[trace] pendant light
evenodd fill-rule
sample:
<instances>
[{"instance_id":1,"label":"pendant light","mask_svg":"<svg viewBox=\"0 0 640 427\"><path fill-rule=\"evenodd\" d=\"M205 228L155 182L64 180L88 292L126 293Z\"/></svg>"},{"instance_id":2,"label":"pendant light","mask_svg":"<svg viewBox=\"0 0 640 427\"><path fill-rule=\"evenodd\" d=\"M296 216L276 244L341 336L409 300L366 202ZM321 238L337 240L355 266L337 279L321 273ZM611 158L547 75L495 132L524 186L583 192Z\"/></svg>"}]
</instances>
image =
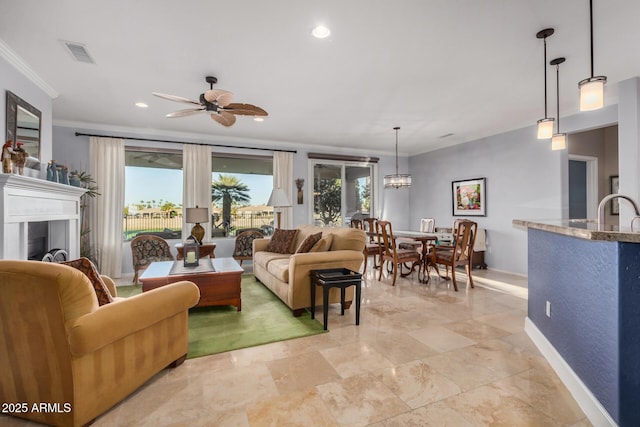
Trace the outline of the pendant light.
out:
<instances>
[{"instance_id":1,"label":"pendant light","mask_svg":"<svg viewBox=\"0 0 640 427\"><path fill-rule=\"evenodd\" d=\"M604 106L604 85L608 77L604 76L594 76L593 42L593 1L589 0L589 5L590 9L589 13L590 17L590 57L591 77L583 80L578 83L580 94L580 111L590 111L599 109Z\"/></svg>"},{"instance_id":2,"label":"pendant light","mask_svg":"<svg viewBox=\"0 0 640 427\"><path fill-rule=\"evenodd\" d=\"M395 164L395 174L389 175L384 175L384 188L406 188L411 187L412 180L411 175L407 174L398 174L398 131L401 127L394 127L394 129L396 134L395 151L396 149L395 156L396 163Z\"/></svg>"},{"instance_id":3,"label":"pendant light","mask_svg":"<svg viewBox=\"0 0 640 427\"><path fill-rule=\"evenodd\" d=\"M554 119L548 117L547 112L547 52L546 39L554 33L554 28L548 28L538 32L535 37L544 39L544 59L543 63L544 69L544 108L545 114L544 118L537 121L537 139L548 139L552 137L554 125Z\"/></svg>"},{"instance_id":4,"label":"pendant light","mask_svg":"<svg viewBox=\"0 0 640 427\"><path fill-rule=\"evenodd\" d=\"M563 150L567 148L566 139L567 138L565 133L560 133L560 126L559 103L559 65L565 61L565 57L561 57L555 59L550 62L550 65L556 65L557 89L556 93L557 109L557 131L552 137L552 150Z\"/></svg>"}]
</instances>

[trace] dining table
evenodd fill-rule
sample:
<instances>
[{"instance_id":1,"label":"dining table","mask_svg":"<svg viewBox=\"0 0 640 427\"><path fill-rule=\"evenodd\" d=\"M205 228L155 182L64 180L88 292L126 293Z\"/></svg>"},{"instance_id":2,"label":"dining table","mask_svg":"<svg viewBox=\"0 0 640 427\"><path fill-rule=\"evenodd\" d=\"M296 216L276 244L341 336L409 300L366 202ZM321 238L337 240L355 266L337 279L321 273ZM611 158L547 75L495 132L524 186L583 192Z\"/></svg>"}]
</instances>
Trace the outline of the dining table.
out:
<instances>
[{"instance_id":1,"label":"dining table","mask_svg":"<svg viewBox=\"0 0 640 427\"><path fill-rule=\"evenodd\" d=\"M426 232L410 230L397 230L393 231L393 238L409 238L421 243L422 244L421 259L421 264L418 270L418 280L422 283L428 283L430 279L429 271L428 269L432 261L429 255L429 245L437 245L442 243L446 244L450 244L452 240L452 234L439 232Z\"/></svg>"}]
</instances>

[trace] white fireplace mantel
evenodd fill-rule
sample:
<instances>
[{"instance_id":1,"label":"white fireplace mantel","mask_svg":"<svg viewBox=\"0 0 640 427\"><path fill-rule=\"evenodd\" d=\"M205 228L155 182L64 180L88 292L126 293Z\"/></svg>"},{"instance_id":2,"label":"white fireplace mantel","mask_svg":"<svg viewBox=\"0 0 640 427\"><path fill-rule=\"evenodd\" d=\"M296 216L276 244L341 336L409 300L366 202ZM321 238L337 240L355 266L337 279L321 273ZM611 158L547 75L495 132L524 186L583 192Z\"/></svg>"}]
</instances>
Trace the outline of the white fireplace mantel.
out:
<instances>
[{"instance_id":1,"label":"white fireplace mantel","mask_svg":"<svg viewBox=\"0 0 640 427\"><path fill-rule=\"evenodd\" d=\"M79 257L80 247L80 197L87 191L82 188L52 182L36 178L10 174L0 174L0 199L2 203L0 210L0 259L21 259L26 260L28 255L28 222L48 221L48 230L49 248L59 248L67 250L70 260Z\"/></svg>"}]
</instances>

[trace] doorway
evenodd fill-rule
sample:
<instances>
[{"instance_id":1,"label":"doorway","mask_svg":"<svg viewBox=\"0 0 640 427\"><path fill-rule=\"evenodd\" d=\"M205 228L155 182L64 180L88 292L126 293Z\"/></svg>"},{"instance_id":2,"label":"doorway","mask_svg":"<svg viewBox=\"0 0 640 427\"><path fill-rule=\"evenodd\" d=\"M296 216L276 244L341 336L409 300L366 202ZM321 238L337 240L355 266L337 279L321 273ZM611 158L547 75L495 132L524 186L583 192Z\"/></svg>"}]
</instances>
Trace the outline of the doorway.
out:
<instances>
[{"instance_id":1,"label":"doorway","mask_svg":"<svg viewBox=\"0 0 640 427\"><path fill-rule=\"evenodd\" d=\"M569 219L592 219L597 217L598 189L598 158L589 156L569 155Z\"/></svg>"}]
</instances>

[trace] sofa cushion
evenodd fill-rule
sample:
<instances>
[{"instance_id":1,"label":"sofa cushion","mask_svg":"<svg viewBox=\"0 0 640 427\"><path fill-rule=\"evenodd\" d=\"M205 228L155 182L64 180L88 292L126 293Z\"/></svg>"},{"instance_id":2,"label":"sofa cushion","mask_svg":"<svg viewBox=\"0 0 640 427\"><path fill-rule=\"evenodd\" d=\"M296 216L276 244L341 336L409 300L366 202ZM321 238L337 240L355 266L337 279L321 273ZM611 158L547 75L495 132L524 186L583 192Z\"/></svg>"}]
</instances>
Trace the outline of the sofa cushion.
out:
<instances>
[{"instance_id":1,"label":"sofa cushion","mask_svg":"<svg viewBox=\"0 0 640 427\"><path fill-rule=\"evenodd\" d=\"M100 306L110 303L114 301L107 287L100 276L92 262L87 257L83 257L78 259L67 261L61 263L72 267L84 273L90 281L95 291Z\"/></svg>"},{"instance_id":2,"label":"sofa cushion","mask_svg":"<svg viewBox=\"0 0 640 427\"><path fill-rule=\"evenodd\" d=\"M330 248L333 240L333 236L332 234L328 234L323 237L313 246L309 252L324 252L329 251Z\"/></svg>"},{"instance_id":3,"label":"sofa cushion","mask_svg":"<svg viewBox=\"0 0 640 427\"><path fill-rule=\"evenodd\" d=\"M288 284L289 280L289 258L281 258L279 259L275 259L268 263L267 271L279 280Z\"/></svg>"},{"instance_id":4,"label":"sofa cushion","mask_svg":"<svg viewBox=\"0 0 640 427\"><path fill-rule=\"evenodd\" d=\"M330 251L345 250L363 251L365 246L366 238L366 233L362 230L351 228L332 228L333 239Z\"/></svg>"},{"instance_id":5,"label":"sofa cushion","mask_svg":"<svg viewBox=\"0 0 640 427\"><path fill-rule=\"evenodd\" d=\"M322 237L322 232L317 232L319 233L312 234L306 237L297 248L295 253L308 253L312 248Z\"/></svg>"},{"instance_id":6,"label":"sofa cushion","mask_svg":"<svg viewBox=\"0 0 640 427\"><path fill-rule=\"evenodd\" d=\"M255 253L253 261L255 265L259 265L266 269L267 269L269 263L274 260L280 259L284 259L288 260L290 255L288 254L280 254L272 252L263 251L259 251Z\"/></svg>"},{"instance_id":7,"label":"sofa cushion","mask_svg":"<svg viewBox=\"0 0 640 427\"><path fill-rule=\"evenodd\" d=\"M282 254L286 254L291 253L290 247L292 243L295 239L298 232L297 229L290 230L280 229L276 229L267 246L265 250L269 252L273 252Z\"/></svg>"}]
</instances>

